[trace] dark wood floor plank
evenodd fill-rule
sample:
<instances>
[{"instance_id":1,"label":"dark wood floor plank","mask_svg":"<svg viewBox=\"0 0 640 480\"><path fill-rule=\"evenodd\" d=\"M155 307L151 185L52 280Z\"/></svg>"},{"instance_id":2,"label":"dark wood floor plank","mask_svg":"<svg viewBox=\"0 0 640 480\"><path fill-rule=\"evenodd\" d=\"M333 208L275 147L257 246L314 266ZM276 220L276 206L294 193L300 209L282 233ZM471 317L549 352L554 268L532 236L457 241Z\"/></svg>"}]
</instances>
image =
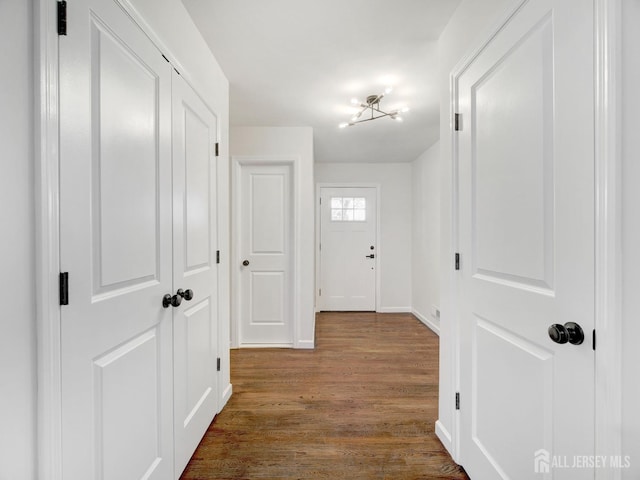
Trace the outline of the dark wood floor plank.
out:
<instances>
[{"instance_id":1,"label":"dark wood floor plank","mask_svg":"<svg viewBox=\"0 0 640 480\"><path fill-rule=\"evenodd\" d=\"M410 314L322 313L316 316L316 349L312 351L279 349L245 349L231 351L231 375L234 393L228 404L211 425L182 476L182 480L242 479L468 479L464 471L453 462L435 435L434 427L437 416L438 386L438 337Z\"/></svg>"}]
</instances>

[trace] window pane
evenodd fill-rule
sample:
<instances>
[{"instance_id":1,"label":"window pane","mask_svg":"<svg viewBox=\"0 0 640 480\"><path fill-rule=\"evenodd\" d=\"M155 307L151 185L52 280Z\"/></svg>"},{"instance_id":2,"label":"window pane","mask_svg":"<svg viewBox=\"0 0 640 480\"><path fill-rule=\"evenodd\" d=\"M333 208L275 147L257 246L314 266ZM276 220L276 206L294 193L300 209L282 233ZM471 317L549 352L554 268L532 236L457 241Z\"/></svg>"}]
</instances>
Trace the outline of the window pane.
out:
<instances>
[{"instance_id":1,"label":"window pane","mask_svg":"<svg viewBox=\"0 0 640 480\"><path fill-rule=\"evenodd\" d=\"M357 209L365 209L366 207L366 202L365 198L354 198L354 208Z\"/></svg>"},{"instance_id":2,"label":"window pane","mask_svg":"<svg viewBox=\"0 0 640 480\"><path fill-rule=\"evenodd\" d=\"M342 208L342 198L336 197L332 197L331 200L331 207L332 209L339 208L337 209Z\"/></svg>"},{"instance_id":3,"label":"window pane","mask_svg":"<svg viewBox=\"0 0 640 480\"><path fill-rule=\"evenodd\" d=\"M352 209L353 207L353 198L343 198L343 201L342 208L347 209Z\"/></svg>"},{"instance_id":4,"label":"window pane","mask_svg":"<svg viewBox=\"0 0 640 480\"><path fill-rule=\"evenodd\" d=\"M342 221L342 210L340 209L332 209L331 212L331 220L334 221Z\"/></svg>"},{"instance_id":5,"label":"window pane","mask_svg":"<svg viewBox=\"0 0 640 480\"><path fill-rule=\"evenodd\" d=\"M343 220L346 221L353 221L354 217L354 211L352 210L343 210Z\"/></svg>"},{"instance_id":6,"label":"window pane","mask_svg":"<svg viewBox=\"0 0 640 480\"><path fill-rule=\"evenodd\" d=\"M362 209L358 209L354 210L354 220L357 221L365 221L366 219L366 210Z\"/></svg>"}]
</instances>

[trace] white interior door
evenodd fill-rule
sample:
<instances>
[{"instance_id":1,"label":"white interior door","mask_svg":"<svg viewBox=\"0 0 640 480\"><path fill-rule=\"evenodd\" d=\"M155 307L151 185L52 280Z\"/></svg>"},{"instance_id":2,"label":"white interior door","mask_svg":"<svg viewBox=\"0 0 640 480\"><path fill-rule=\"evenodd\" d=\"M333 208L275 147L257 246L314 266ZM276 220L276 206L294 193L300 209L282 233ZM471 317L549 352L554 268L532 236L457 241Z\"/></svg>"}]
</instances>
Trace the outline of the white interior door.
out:
<instances>
[{"instance_id":1,"label":"white interior door","mask_svg":"<svg viewBox=\"0 0 640 480\"><path fill-rule=\"evenodd\" d=\"M291 226L292 210L291 198L292 168L291 164L259 165L241 165L240 208L240 247L241 263L235 267L240 269L240 346L290 346L294 343L291 317L292 307L292 230Z\"/></svg>"},{"instance_id":2,"label":"white interior door","mask_svg":"<svg viewBox=\"0 0 640 480\"><path fill-rule=\"evenodd\" d=\"M575 455L586 456L594 454L594 352L591 345L594 322L594 164L593 3L580 0L525 1L457 79L461 131L458 135L459 162L460 334L460 378L461 462L472 479L593 479L593 468L553 468L553 455L571 464ZM585 339L582 345L552 342L547 330L552 324L564 325L574 321L582 327Z\"/></svg>"},{"instance_id":3,"label":"white interior door","mask_svg":"<svg viewBox=\"0 0 640 480\"><path fill-rule=\"evenodd\" d=\"M185 292L180 305L173 309L174 374L175 468L177 479L182 472L218 410L217 374L218 314L216 248L217 243L216 196L216 166L215 147L217 136L217 119L179 74L174 73L172 86L173 106L173 231L174 293L179 289Z\"/></svg>"},{"instance_id":4,"label":"white interior door","mask_svg":"<svg viewBox=\"0 0 640 480\"><path fill-rule=\"evenodd\" d=\"M172 311L162 307L162 296L172 290L171 131L171 68L150 41L112 0L79 0L68 3L69 35L60 38L60 223L61 268L69 274L69 304L61 307L61 333L62 468L64 480L168 479L173 478Z\"/></svg>"},{"instance_id":5,"label":"white interior door","mask_svg":"<svg viewBox=\"0 0 640 480\"><path fill-rule=\"evenodd\" d=\"M331 187L322 187L321 192L320 274L319 301L320 309L326 311L376 311L376 269L377 246L376 238L377 230L377 196L376 189L371 187Z\"/></svg>"}]
</instances>

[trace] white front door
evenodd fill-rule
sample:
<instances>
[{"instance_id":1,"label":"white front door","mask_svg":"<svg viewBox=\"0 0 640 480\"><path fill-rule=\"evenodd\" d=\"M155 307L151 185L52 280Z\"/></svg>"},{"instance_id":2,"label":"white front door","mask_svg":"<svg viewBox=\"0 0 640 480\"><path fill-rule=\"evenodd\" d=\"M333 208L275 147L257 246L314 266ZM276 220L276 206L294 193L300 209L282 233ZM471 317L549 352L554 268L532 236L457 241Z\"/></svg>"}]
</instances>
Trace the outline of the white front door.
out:
<instances>
[{"instance_id":1,"label":"white front door","mask_svg":"<svg viewBox=\"0 0 640 480\"><path fill-rule=\"evenodd\" d=\"M240 264L235 267L239 269L241 288L239 306L240 331L239 340L240 346L293 346L292 311L292 217L292 166L287 164L263 165L241 164L239 205L240 217Z\"/></svg>"},{"instance_id":2,"label":"white front door","mask_svg":"<svg viewBox=\"0 0 640 480\"><path fill-rule=\"evenodd\" d=\"M326 311L376 311L376 258L378 254L376 238L377 228L377 196L376 189L372 187L322 187L320 194L321 198L320 211L320 266L319 309Z\"/></svg>"},{"instance_id":3,"label":"white front door","mask_svg":"<svg viewBox=\"0 0 640 480\"><path fill-rule=\"evenodd\" d=\"M175 464L176 478L181 474L218 410L217 374L216 369L218 337L217 325L218 313L216 253L217 237L216 200L216 166L215 147L217 136L217 121L214 115L180 76L174 72L172 88L173 104L173 262L174 295L179 288L184 292L181 304L173 309L174 379Z\"/></svg>"},{"instance_id":4,"label":"white front door","mask_svg":"<svg viewBox=\"0 0 640 480\"><path fill-rule=\"evenodd\" d=\"M460 315L460 461L472 479L593 479L594 471L586 465L570 469L575 457L594 454L594 353L592 343L594 320L594 70L593 2L578 0L539 0L524 2L457 78L457 110L461 115L457 136L459 171L459 241L460 265L458 306ZM553 341L547 329L554 324L553 334L571 339L562 345ZM583 329L584 341L579 345L579 333L572 331L573 321Z\"/></svg>"},{"instance_id":5,"label":"white front door","mask_svg":"<svg viewBox=\"0 0 640 480\"><path fill-rule=\"evenodd\" d=\"M60 253L62 270L69 273L69 304L61 307L61 373L62 475L65 480L169 479L173 477L172 308L163 308L162 297L172 290L171 132L171 68L151 42L112 0L88 0L68 2L69 35L60 38Z\"/></svg>"}]
</instances>

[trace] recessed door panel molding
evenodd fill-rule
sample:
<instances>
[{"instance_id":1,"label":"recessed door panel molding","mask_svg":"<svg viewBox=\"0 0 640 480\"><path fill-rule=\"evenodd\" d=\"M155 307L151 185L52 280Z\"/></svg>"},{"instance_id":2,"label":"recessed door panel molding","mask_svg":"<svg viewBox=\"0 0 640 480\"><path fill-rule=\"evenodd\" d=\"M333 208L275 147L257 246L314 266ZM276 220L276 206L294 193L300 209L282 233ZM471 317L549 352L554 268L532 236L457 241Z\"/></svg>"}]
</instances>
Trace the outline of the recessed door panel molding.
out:
<instances>
[{"instance_id":1,"label":"recessed door panel molding","mask_svg":"<svg viewBox=\"0 0 640 480\"><path fill-rule=\"evenodd\" d=\"M535 455L593 456L595 439L594 422L594 352L588 337L580 343L575 325L590 334L595 323L594 230L594 21L593 4L576 0L544 0L522 3L454 76L454 109L463 118L456 136L458 232L457 247L461 259L457 279L455 302L459 310L459 460L471 478L534 478ZM554 469L552 477L559 480L578 478L575 469ZM580 478L593 477L593 470L580 470Z\"/></svg>"},{"instance_id":2,"label":"recessed door panel molding","mask_svg":"<svg viewBox=\"0 0 640 480\"><path fill-rule=\"evenodd\" d=\"M495 65L471 88L471 110L474 116L471 120L475 132L472 139L473 163L475 272L495 281L503 280L553 291L554 247L554 115L553 58L551 17L547 16ZM496 135L505 138L504 142L495 142Z\"/></svg>"},{"instance_id":3,"label":"recessed door panel molding","mask_svg":"<svg viewBox=\"0 0 640 480\"><path fill-rule=\"evenodd\" d=\"M239 286L239 295L236 313L238 324L238 339L240 347L278 346L293 347L293 315L295 299L293 278L294 266L294 235L293 220L294 164L286 161L279 162L275 157L273 161L238 163L236 172L238 192L235 198L238 215L236 227L239 261L235 267Z\"/></svg>"},{"instance_id":4,"label":"recessed door panel molding","mask_svg":"<svg viewBox=\"0 0 640 480\"><path fill-rule=\"evenodd\" d=\"M286 298L285 287L285 272L281 271L251 271L250 295L253 300L251 307L250 318L250 325L276 325L281 326L285 325L286 320L285 313L285 302Z\"/></svg>"},{"instance_id":5,"label":"recessed door panel molding","mask_svg":"<svg viewBox=\"0 0 640 480\"><path fill-rule=\"evenodd\" d=\"M158 396L160 382L163 381L159 358L157 331L155 329L139 336L94 361L94 427L97 439L96 462L100 474L99 478L109 479L126 478L149 478L162 459L157 447L161 444L160 433L157 424L160 408ZM131 456L130 451L135 451L137 455Z\"/></svg>"},{"instance_id":6,"label":"recessed door panel molding","mask_svg":"<svg viewBox=\"0 0 640 480\"><path fill-rule=\"evenodd\" d=\"M250 236L251 240L250 251L252 255L265 254L285 254L286 226L286 200L284 196L285 190L284 186L286 181L285 174L273 174L257 173L251 174L250 187L251 216L250 223Z\"/></svg>"},{"instance_id":7,"label":"recessed door panel molding","mask_svg":"<svg viewBox=\"0 0 640 480\"><path fill-rule=\"evenodd\" d=\"M211 229L210 206L213 202L212 193L211 177L209 173L211 162L214 157L212 150L214 146L212 139L216 138L215 124L209 124L190 108L188 104L183 104L185 142L184 146L186 195L184 204L185 226L185 263L187 271L210 266L211 262Z\"/></svg>"},{"instance_id":8,"label":"recessed door panel molding","mask_svg":"<svg viewBox=\"0 0 640 480\"><path fill-rule=\"evenodd\" d=\"M500 326L477 316L473 341L473 371L471 408L475 410L472 434L475 442L497 470L505 473L504 478L527 478L531 471L531 453L543 448L552 451L552 381L554 373L553 353L516 335ZM524 443L515 454L503 448L503 432L510 429L528 432L518 440ZM526 414L521 408L526 405ZM502 359L517 360L507 362ZM525 383L520 380L527 379Z\"/></svg>"},{"instance_id":9,"label":"recessed door panel molding","mask_svg":"<svg viewBox=\"0 0 640 480\"><path fill-rule=\"evenodd\" d=\"M176 401L176 406L184 407L183 411L176 413L182 421L185 428L196 415L208 397L214 394L210 378L215 378L214 365L211 361L211 352L215 338L213 330L215 326L211 321L211 306L209 300L205 300L186 309L183 316L177 320L175 330L182 330L175 341L183 343L182 348L186 353L185 361L176 366L176 374L183 377L186 381L186 388L175 395L186 395L186 401Z\"/></svg>"},{"instance_id":10,"label":"recessed door panel molding","mask_svg":"<svg viewBox=\"0 0 640 480\"><path fill-rule=\"evenodd\" d=\"M92 182L94 271L94 292L98 295L118 289L130 287L158 278L159 246L158 164L159 158L158 77L138 56L133 54L124 42L94 17L91 23L92 66L91 70Z\"/></svg>"}]
</instances>

